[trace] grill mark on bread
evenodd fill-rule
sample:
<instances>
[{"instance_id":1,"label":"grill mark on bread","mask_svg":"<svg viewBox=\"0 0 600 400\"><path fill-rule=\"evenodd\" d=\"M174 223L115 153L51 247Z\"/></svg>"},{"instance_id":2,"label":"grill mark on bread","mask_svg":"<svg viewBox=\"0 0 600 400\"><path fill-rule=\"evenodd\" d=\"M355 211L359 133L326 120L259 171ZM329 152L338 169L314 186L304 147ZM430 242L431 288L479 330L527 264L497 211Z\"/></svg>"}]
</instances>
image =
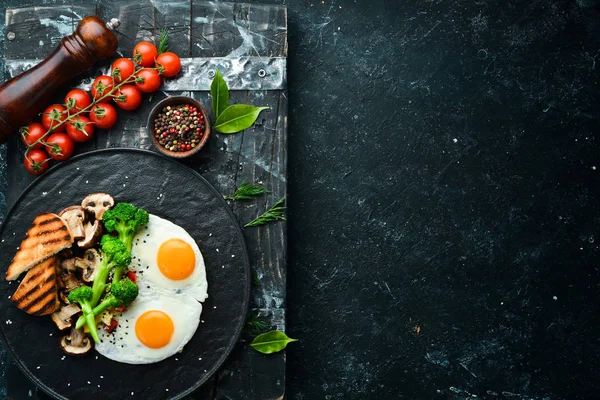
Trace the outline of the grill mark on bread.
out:
<instances>
[{"instance_id":1,"label":"grill mark on bread","mask_svg":"<svg viewBox=\"0 0 600 400\"><path fill-rule=\"evenodd\" d=\"M11 298L18 308L32 315L46 315L55 311L59 305L58 298L58 293L56 267L58 259L55 255L34 266L32 270L28 271L23 280Z\"/></svg>"},{"instance_id":2,"label":"grill mark on bread","mask_svg":"<svg viewBox=\"0 0 600 400\"><path fill-rule=\"evenodd\" d=\"M66 230L68 229L66 225L61 224L61 226L53 229L50 229L38 232L37 234L36 232L36 236L41 236L53 233L53 232Z\"/></svg>"},{"instance_id":3,"label":"grill mark on bread","mask_svg":"<svg viewBox=\"0 0 600 400\"><path fill-rule=\"evenodd\" d=\"M55 291L57 290L56 286L53 286L47 290L40 295L38 296L29 303L22 308L24 311L28 312L36 305L37 305L42 302L50 296L52 297L51 301L54 302L55 298L56 297L52 295L57 292Z\"/></svg>"},{"instance_id":4,"label":"grill mark on bread","mask_svg":"<svg viewBox=\"0 0 600 400\"><path fill-rule=\"evenodd\" d=\"M68 234L61 238L48 239L50 240L48 240L39 244L43 245L47 245L48 244L61 242L68 241L71 239L71 236Z\"/></svg>"},{"instance_id":5,"label":"grill mark on bread","mask_svg":"<svg viewBox=\"0 0 600 400\"><path fill-rule=\"evenodd\" d=\"M50 309L50 308L55 307L54 301L54 297L51 302L49 302L43 306L40 310L34 312L33 315L39 316L44 315L44 313Z\"/></svg>"},{"instance_id":6,"label":"grill mark on bread","mask_svg":"<svg viewBox=\"0 0 600 400\"><path fill-rule=\"evenodd\" d=\"M36 223L34 220L34 226L40 226L48 224L52 222L58 221L62 220L57 216L53 216L55 217L51 217Z\"/></svg>"}]
</instances>

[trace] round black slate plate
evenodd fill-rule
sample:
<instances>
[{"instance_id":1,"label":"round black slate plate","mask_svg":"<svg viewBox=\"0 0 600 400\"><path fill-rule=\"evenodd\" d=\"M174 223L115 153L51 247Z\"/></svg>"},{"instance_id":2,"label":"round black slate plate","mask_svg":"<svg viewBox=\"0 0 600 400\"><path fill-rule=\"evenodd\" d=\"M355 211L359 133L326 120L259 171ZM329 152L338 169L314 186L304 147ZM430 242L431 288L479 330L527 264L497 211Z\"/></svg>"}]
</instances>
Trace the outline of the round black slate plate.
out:
<instances>
[{"instance_id":1,"label":"round black slate plate","mask_svg":"<svg viewBox=\"0 0 600 400\"><path fill-rule=\"evenodd\" d=\"M58 165L28 187L8 214L0 230L0 267L3 275L35 216L45 212L58 212L66 206L79 203L88 193L105 192L112 194L116 200L130 202L185 228L197 242L203 254L206 266L209 298L203 303L203 312L197 332L181 353L158 363L147 365L131 365L114 362L95 353L81 358L65 357L58 344L60 334L49 317L32 317L17 309L9 299L19 283L0 280L0 332L16 363L24 373L49 395L59 399L87 399L99 396L103 399L179 399L200 386L221 366L237 342L244 324L249 304L250 277L248 256L239 224L221 195L199 174L177 162L152 152L134 149L107 149L90 152Z\"/></svg>"}]
</instances>

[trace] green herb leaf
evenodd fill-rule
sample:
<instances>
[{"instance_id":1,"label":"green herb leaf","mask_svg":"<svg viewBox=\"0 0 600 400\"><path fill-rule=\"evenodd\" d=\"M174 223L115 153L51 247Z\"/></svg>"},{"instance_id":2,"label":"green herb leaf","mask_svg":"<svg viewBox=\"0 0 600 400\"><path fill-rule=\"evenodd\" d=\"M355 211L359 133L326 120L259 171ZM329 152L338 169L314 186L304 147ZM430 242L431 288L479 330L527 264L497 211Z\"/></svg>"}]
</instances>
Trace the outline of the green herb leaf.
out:
<instances>
[{"instance_id":1,"label":"green herb leaf","mask_svg":"<svg viewBox=\"0 0 600 400\"><path fill-rule=\"evenodd\" d=\"M216 74L211 84L212 108L216 118L218 118L223 111L229 106L229 92L227 84L220 74L220 72L216 69Z\"/></svg>"},{"instance_id":2,"label":"green herb leaf","mask_svg":"<svg viewBox=\"0 0 600 400\"><path fill-rule=\"evenodd\" d=\"M288 343L294 342L299 340L290 338L284 333L276 330L271 331L257 336L250 345L252 347L256 350L264 354L269 354L278 352L282 350L286 347Z\"/></svg>"},{"instance_id":3,"label":"green herb leaf","mask_svg":"<svg viewBox=\"0 0 600 400\"><path fill-rule=\"evenodd\" d=\"M285 211L286 207L282 205L285 200L285 196L279 200L269 209L259 216L254 220L246 224L245 227L250 227L262 225L267 223L278 220L285 220Z\"/></svg>"},{"instance_id":4,"label":"green herb leaf","mask_svg":"<svg viewBox=\"0 0 600 400\"><path fill-rule=\"evenodd\" d=\"M239 132L252 126L258 117L261 111L270 108L268 107L257 107L245 104L235 104L225 109L221 114L220 114L215 123L215 129L220 132L226 134Z\"/></svg>"},{"instance_id":5,"label":"green herb leaf","mask_svg":"<svg viewBox=\"0 0 600 400\"><path fill-rule=\"evenodd\" d=\"M160 32L159 36L159 40L158 53L159 55L168 51L169 51L168 38L168 30L164 27Z\"/></svg>"},{"instance_id":6,"label":"green herb leaf","mask_svg":"<svg viewBox=\"0 0 600 400\"><path fill-rule=\"evenodd\" d=\"M265 193L270 193L267 189L261 186L253 184L248 183L244 180L241 185L232 195L225 197L225 199L232 200L247 200Z\"/></svg>"},{"instance_id":7,"label":"green herb leaf","mask_svg":"<svg viewBox=\"0 0 600 400\"><path fill-rule=\"evenodd\" d=\"M264 332L270 328L267 322L262 320L256 316L250 315L247 320L244 332L249 335L258 335Z\"/></svg>"},{"instance_id":8,"label":"green herb leaf","mask_svg":"<svg viewBox=\"0 0 600 400\"><path fill-rule=\"evenodd\" d=\"M260 287L261 285L260 279L256 270L254 269L252 269L252 281L255 286Z\"/></svg>"}]
</instances>

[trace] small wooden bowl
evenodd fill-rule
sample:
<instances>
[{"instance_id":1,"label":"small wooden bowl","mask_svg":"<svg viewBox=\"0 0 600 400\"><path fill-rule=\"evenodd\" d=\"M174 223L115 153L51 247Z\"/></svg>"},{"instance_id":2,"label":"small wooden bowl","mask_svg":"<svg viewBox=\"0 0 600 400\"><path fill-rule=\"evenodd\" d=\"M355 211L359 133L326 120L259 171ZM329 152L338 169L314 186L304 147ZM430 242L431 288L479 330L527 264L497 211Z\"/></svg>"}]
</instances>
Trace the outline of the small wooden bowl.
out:
<instances>
[{"instance_id":1,"label":"small wooden bowl","mask_svg":"<svg viewBox=\"0 0 600 400\"><path fill-rule=\"evenodd\" d=\"M164 99L154 106L149 115L147 122L147 133L151 139L154 146L161 153L174 158L184 158L192 156L203 148L209 138L211 130L208 115L201 103L192 98L184 96L172 96ZM155 129L154 124L155 118L164 107L176 105L180 105L183 104L190 104L197 108L201 111L204 117L205 125L205 131L200 143L190 150L182 152L177 152L169 150L162 146L155 137L154 130Z\"/></svg>"}]
</instances>

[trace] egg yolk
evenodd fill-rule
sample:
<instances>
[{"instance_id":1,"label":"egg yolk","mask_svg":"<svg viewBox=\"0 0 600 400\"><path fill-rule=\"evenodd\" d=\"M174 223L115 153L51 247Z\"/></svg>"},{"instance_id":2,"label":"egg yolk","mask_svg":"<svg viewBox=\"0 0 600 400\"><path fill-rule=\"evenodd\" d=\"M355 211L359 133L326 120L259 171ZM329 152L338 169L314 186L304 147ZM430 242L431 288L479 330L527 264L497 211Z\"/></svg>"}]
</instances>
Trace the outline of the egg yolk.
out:
<instances>
[{"instance_id":1,"label":"egg yolk","mask_svg":"<svg viewBox=\"0 0 600 400\"><path fill-rule=\"evenodd\" d=\"M191 246L181 239L170 239L161 244L157 256L157 264L159 269L164 276L172 280L181 280L190 276L194 270L196 262L195 254Z\"/></svg>"},{"instance_id":2,"label":"egg yolk","mask_svg":"<svg viewBox=\"0 0 600 400\"><path fill-rule=\"evenodd\" d=\"M164 312L156 310L152 310L144 313L138 317L135 326L136 335L142 344L150 348L158 349L164 347L170 342L174 329L174 325L171 318Z\"/></svg>"}]
</instances>

